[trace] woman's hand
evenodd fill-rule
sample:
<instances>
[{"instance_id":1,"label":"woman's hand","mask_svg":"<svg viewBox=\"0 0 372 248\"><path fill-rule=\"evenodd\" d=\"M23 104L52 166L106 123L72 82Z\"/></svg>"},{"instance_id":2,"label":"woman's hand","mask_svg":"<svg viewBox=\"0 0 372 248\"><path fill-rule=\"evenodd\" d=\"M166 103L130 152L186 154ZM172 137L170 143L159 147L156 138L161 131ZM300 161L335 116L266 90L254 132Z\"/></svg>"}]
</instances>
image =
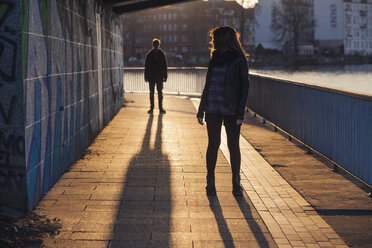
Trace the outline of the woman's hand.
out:
<instances>
[{"instance_id":1,"label":"woman's hand","mask_svg":"<svg viewBox=\"0 0 372 248\"><path fill-rule=\"evenodd\" d=\"M196 118L198 119L198 123L201 125L203 125L204 124L203 119L204 118Z\"/></svg>"},{"instance_id":2,"label":"woman's hand","mask_svg":"<svg viewBox=\"0 0 372 248\"><path fill-rule=\"evenodd\" d=\"M238 125L242 125L243 121L244 120L238 119L236 119L236 124Z\"/></svg>"}]
</instances>

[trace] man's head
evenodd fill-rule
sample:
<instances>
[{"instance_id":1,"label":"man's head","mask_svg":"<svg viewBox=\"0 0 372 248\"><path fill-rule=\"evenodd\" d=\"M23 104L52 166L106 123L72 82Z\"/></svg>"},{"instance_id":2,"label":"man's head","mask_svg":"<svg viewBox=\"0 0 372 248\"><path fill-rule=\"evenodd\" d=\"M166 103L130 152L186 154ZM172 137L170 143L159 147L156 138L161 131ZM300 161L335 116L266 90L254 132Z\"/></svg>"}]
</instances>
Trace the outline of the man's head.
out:
<instances>
[{"instance_id":1,"label":"man's head","mask_svg":"<svg viewBox=\"0 0 372 248\"><path fill-rule=\"evenodd\" d=\"M154 38L152 42L152 45L154 50L158 50L160 46L160 42L161 43L159 39L155 38Z\"/></svg>"}]
</instances>

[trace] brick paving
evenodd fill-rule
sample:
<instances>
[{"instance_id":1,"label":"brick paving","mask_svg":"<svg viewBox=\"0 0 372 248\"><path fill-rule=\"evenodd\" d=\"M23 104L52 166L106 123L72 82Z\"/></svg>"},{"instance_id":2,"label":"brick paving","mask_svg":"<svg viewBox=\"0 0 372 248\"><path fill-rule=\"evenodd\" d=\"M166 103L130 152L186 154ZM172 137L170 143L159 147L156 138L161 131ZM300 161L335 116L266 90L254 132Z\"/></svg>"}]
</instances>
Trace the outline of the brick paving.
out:
<instances>
[{"instance_id":1,"label":"brick paving","mask_svg":"<svg viewBox=\"0 0 372 248\"><path fill-rule=\"evenodd\" d=\"M348 247L333 229L321 218L310 204L294 189L281 176L253 147L241 134L240 141L242 163L241 168L242 185L246 193L266 225L279 248L294 247L331 247L344 248ZM229 155L226 138L226 132L222 128L222 136L220 149L225 157L229 160ZM198 100L193 100L195 107L198 105Z\"/></svg>"},{"instance_id":2,"label":"brick paving","mask_svg":"<svg viewBox=\"0 0 372 248\"><path fill-rule=\"evenodd\" d=\"M328 240L315 231L310 235L297 238L295 231L296 225L292 229L283 217L278 215L271 218L262 215L262 207L266 204L279 204L280 198L276 198L271 203L267 197L257 201L262 196L248 198L250 190L241 198L233 198L232 191L230 166L223 153L219 152L216 171L217 197L208 198L205 194L205 154L207 143L207 136L205 128L197 124L195 115L196 111L189 98L166 96L164 101L167 114L161 116L156 109L153 115L147 115L148 103L148 94L125 94L126 104L112 121L98 136L88 149L85 156L74 164L47 194L38 206L37 212L52 218L61 218L63 228L57 237L44 239L45 247L235 247L277 247L292 241L293 246L302 245L301 241L317 236L326 246ZM283 228L285 224L289 227L283 231L287 236L278 238L274 228ZM247 179L242 180L245 187L251 183ZM257 184L250 186L257 187L257 192L261 192ZM277 221L281 224L270 225ZM315 220L305 219L310 222Z\"/></svg>"},{"instance_id":3,"label":"brick paving","mask_svg":"<svg viewBox=\"0 0 372 248\"><path fill-rule=\"evenodd\" d=\"M63 226L61 232L57 237L44 239L45 247L294 247L347 247L337 234L314 210L310 204L281 177L255 150L245 139L241 136L242 162L242 183L245 193L243 198L236 198L232 196L231 174L225 138L222 140L217 163L216 176L217 197L205 197L205 154L207 143L207 135L205 127L197 124L195 116L197 103L186 97L166 96L164 101L167 114L161 116L156 109L153 115L147 115L148 101L148 94L125 94L126 104L117 115L95 140L88 149L85 156L74 164L40 202L37 212L46 215L50 218L61 218Z\"/></svg>"},{"instance_id":4,"label":"brick paving","mask_svg":"<svg viewBox=\"0 0 372 248\"><path fill-rule=\"evenodd\" d=\"M337 233L344 241L347 245L357 248L372 248L372 236L370 231L372 227L372 198L367 196L368 188L360 184L353 178L341 170L335 171L332 170L333 165L328 162L315 153L309 153L306 147L294 140L288 141L288 136L280 132L275 132L269 123L263 124L261 118L255 118L250 114L246 114L245 123L242 128L241 134L270 164L283 178L307 200L315 210Z\"/></svg>"}]
</instances>

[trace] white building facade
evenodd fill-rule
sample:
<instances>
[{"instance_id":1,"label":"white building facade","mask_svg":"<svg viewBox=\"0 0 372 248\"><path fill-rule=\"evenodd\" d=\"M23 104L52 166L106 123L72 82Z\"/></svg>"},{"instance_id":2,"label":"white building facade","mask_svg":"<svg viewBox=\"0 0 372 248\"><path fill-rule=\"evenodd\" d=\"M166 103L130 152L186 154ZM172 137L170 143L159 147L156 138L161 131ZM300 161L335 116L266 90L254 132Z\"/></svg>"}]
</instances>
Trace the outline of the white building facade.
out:
<instances>
[{"instance_id":1,"label":"white building facade","mask_svg":"<svg viewBox=\"0 0 372 248\"><path fill-rule=\"evenodd\" d=\"M276 39L270 28L272 20L272 9L274 4L280 4L281 0L259 0L254 9L254 15L256 19L255 32L255 43L256 47L260 44L266 49L277 49L281 50L285 44L278 44L272 40ZM314 36L314 29L307 32L309 33L304 34L302 38L306 40ZM309 4L311 13L313 10L314 0L303 0Z\"/></svg>"},{"instance_id":2,"label":"white building facade","mask_svg":"<svg viewBox=\"0 0 372 248\"><path fill-rule=\"evenodd\" d=\"M270 27L272 18L271 13L272 7L274 3L278 3L281 1L279 0L259 0L257 5L255 6L254 10L254 14L256 19L255 34L255 43L256 47L260 44L266 49L279 49L280 47L272 41L272 36Z\"/></svg>"},{"instance_id":3,"label":"white building facade","mask_svg":"<svg viewBox=\"0 0 372 248\"><path fill-rule=\"evenodd\" d=\"M345 29L344 46L345 54L349 54L372 55L372 0L344 0L345 22Z\"/></svg>"},{"instance_id":4,"label":"white building facade","mask_svg":"<svg viewBox=\"0 0 372 248\"><path fill-rule=\"evenodd\" d=\"M319 51L327 50L336 53L343 53L349 55L359 54L362 55L372 55L372 0L314 0L314 18L315 22L314 35L315 43ZM258 4L255 8L255 16L257 23L255 29L255 45L261 44L264 48L281 49L278 45L273 42L273 37L270 28L272 17L272 7L274 3L280 3L280 0L259 0Z\"/></svg>"},{"instance_id":5,"label":"white building facade","mask_svg":"<svg viewBox=\"0 0 372 248\"><path fill-rule=\"evenodd\" d=\"M254 10L254 14L256 19L255 34L255 44L256 48L260 43L265 49L281 49L281 47L280 47L272 41L273 39L270 27L272 19L272 7L274 3L278 3L281 1L279 0L259 0L257 5L255 6Z\"/></svg>"},{"instance_id":6,"label":"white building facade","mask_svg":"<svg viewBox=\"0 0 372 248\"><path fill-rule=\"evenodd\" d=\"M317 42L318 49L321 51L326 50L337 53L343 53L342 48L344 45L344 18L344 5L343 0L314 0L314 18L316 22L315 28L314 37Z\"/></svg>"}]
</instances>

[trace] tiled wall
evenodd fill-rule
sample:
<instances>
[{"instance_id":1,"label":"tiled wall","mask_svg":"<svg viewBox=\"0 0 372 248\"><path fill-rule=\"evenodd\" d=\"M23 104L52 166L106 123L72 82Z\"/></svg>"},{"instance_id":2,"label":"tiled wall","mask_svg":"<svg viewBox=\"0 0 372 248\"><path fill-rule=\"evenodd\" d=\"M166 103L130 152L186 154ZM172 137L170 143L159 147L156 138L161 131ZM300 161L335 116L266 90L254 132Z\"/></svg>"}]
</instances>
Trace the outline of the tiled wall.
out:
<instances>
[{"instance_id":1,"label":"tiled wall","mask_svg":"<svg viewBox=\"0 0 372 248\"><path fill-rule=\"evenodd\" d=\"M21 109L16 114L23 117L24 124L20 125L23 129L23 161L19 162L27 178L27 197L27 205L29 209L33 208L47 191L80 155L91 142L103 126L100 125L98 76L102 75L101 123L105 125L110 121L123 104L123 90L122 30L119 16L115 15L110 9L99 1L91 0L23 0L18 3L21 7L21 17L22 21L19 25L22 31L21 48L19 52L22 58L17 64L18 73L23 80L23 88L18 86ZM102 73L98 73L98 51L96 13L100 13L101 19L101 45Z\"/></svg>"},{"instance_id":2,"label":"tiled wall","mask_svg":"<svg viewBox=\"0 0 372 248\"><path fill-rule=\"evenodd\" d=\"M16 1L1 1L0 4L0 205L14 206L23 212L26 205L26 181L25 158L24 110L23 101L22 53L21 16L21 3Z\"/></svg>"}]
</instances>

